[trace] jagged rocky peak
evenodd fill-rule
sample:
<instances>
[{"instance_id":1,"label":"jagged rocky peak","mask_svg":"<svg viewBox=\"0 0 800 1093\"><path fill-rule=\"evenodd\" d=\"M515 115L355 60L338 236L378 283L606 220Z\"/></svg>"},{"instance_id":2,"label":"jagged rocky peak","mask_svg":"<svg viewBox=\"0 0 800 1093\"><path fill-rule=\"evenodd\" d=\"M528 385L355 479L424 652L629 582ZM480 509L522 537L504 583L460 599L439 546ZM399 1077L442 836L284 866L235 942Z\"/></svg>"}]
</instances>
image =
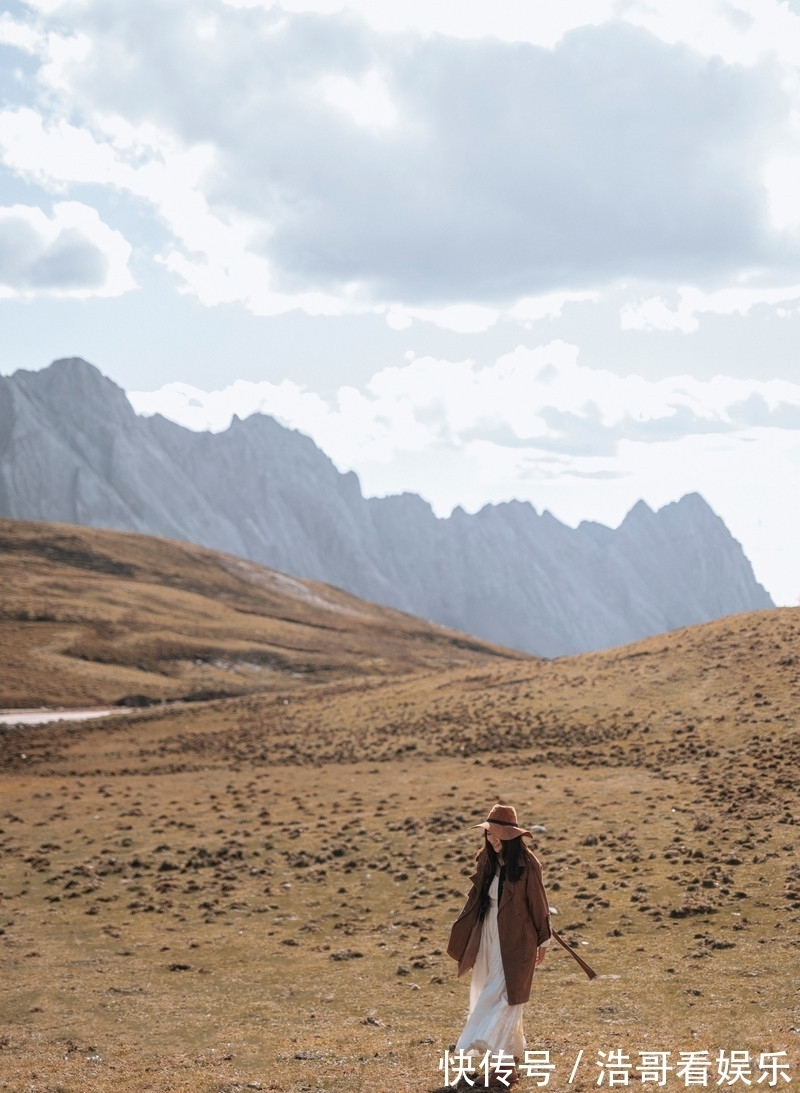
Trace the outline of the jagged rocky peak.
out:
<instances>
[{"instance_id":1,"label":"jagged rocky peak","mask_svg":"<svg viewBox=\"0 0 800 1093\"><path fill-rule=\"evenodd\" d=\"M437 518L427 502L413 494L365 500L354 473L341 474L309 438L259 414L234 422L220 434L194 433L160 417L137 417L120 387L83 359L65 358L43 370L0 377L0 516L53 520L160 534L228 551L298 576L324 580L367 598L530 652L552 656L611 646L686 624L772 605L738 544L699 494L691 494L655 512L639 501L616 530L588 521L574 530L525 501L486 506L473 516L457 508L448 519Z\"/></svg>"},{"instance_id":2,"label":"jagged rocky peak","mask_svg":"<svg viewBox=\"0 0 800 1093\"><path fill-rule=\"evenodd\" d=\"M48 368L38 371L22 371L15 373L14 378L20 377L20 387L32 397L61 405L62 409L69 410L78 406L85 410L106 413L112 408L126 418L132 411L124 390L93 365L79 357L58 359Z\"/></svg>"}]
</instances>

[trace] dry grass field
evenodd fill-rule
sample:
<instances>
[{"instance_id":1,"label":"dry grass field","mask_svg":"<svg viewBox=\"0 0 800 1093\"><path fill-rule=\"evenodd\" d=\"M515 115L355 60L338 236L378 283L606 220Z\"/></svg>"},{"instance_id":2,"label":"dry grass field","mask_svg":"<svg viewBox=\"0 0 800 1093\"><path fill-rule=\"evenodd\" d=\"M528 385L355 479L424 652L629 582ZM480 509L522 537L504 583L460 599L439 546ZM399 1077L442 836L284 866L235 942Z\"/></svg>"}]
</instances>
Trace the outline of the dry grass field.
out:
<instances>
[{"instance_id":1,"label":"dry grass field","mask_svg":"<svg viewBox=\"0 0 800 1093\"><path fill-rule=\"evenodd\" d=\"M87 706L136 699L152 702L223 697L355 676L379 677L420 668L482 664L495 657L519 659L520 655L384 607L366 603L329 585L295 579L238 558L186 544L134 534L0 519L0 659L4 667L0 682L0 707Z\"/></svg>"},{"instance_id":2,"label":"dry grass field","mask_svg":"<svg viewBox=\"0 0 800 1093\"><path fill-rule=\"evenodd\" d=\"M559 930L599 972L591 983L566 953L552 951L538 973L525 1017L529 1048L548 1051L556 1068L548 1088L587 1090L622 1078L597 1066L613 1050L629 1057L633 1085L641 1052L709 1052L708 1087L732 1088L718 1072L718 1052L749 1052L751 1088L771 1088L769 1072L757 1068L761 1053L785 1051L792 1081L800 1081L800 730L800 610L784 609L725 619L602 653L548 662L514 656L314 585L362 618L321 607L295 591L289 619L279 579L253 568L223 584L230 561L186 546L78 529L52 529L54 546L133 567L112 574L50 554L46 528L4 523L4 544L29 534L39 547L0 546L3 577L3 691L15 706L109 702L131 693L179 700L99 721L0 730L0 1089L48 1093L410 1090L441 1091L440 1057L461 1031L469 990L444 952L480 839L470 828L497 800L514 802L526 823L546 826L536 843ZM238 663L257 664L256 645L275 658L261 673L236 672ZM312 609L335 619L334 633L322 632ZM685 1089L685 1079L670 1071L664 1089ZM227 696L187 703L194 690Z\"/></svg>"}]
</instances>

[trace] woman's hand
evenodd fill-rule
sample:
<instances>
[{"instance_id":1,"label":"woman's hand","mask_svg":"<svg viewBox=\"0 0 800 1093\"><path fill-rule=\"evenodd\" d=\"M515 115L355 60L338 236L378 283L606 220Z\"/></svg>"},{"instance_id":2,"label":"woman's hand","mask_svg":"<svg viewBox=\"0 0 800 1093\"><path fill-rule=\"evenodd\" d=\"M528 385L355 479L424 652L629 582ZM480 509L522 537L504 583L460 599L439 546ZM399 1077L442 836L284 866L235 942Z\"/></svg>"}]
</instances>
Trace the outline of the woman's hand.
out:
<instances>
[{"instance_id":1,"label":"woman's hand","mask_svg":"<svg viewBox=\"0 0 800 1093\"><path fill-rule=\"evenodd\" d=\"M535 966L538 967L543 961L545 957L546 951L546 947L538 947L535 962Z\"/></svg>"}]
</instances>

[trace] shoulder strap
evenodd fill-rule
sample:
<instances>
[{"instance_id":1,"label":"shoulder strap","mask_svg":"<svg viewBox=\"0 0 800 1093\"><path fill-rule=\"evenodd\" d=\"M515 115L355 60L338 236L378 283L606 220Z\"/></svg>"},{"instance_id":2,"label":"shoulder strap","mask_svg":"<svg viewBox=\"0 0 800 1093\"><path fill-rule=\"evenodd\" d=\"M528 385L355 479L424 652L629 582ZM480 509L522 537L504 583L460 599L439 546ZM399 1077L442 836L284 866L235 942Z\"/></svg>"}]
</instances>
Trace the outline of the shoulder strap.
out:
<instances>
[{"instance_id":1,"label":"shoulder strap","mask_svg":"<svg viewBox=\"0 0 800 1093\"><path fill-rule=\"evenodd\" d=\"M596 977L597 973L581 958L569 944L565 942L557 932L551 927L551 933L553 937L559 945L571 954L584 971L590 980Z\"/></svg>"}]
</instances>

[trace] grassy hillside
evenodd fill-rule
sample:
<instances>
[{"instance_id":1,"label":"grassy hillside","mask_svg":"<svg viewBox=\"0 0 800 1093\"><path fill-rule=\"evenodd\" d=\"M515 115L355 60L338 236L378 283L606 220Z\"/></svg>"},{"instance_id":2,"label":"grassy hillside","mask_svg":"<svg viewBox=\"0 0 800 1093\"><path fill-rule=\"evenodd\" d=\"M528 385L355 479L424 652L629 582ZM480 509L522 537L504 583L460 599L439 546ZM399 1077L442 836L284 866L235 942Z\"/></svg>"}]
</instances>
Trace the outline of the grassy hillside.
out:
<instances>
[{"instance_id":1,"label":"grassy hillside","mask_svg":"<svg viewBox=\"0 0 800 1093\"><path fill-rule=\"evenodd\" d=\"M0 657L5 667L0 680L0 707L75 706L111 703L132 695L154 700L240 694L345 677L395 674L425 667L483 664L494 659L521 656L387 608L369 604L328 585L295 579L238 558L191 545L129 533L0 519Z\"/></svg>"},{"instance_id":2,"label":"grassy hillside","mask_svg":"<svg viewBox=\"0 0 800 1093\"><path fill-rule=\"evenodd\" d=\"M515 802L525 822L547 826L536 842L557 926L599 973L591 983L565 953L551 952L537 976L525 1020L530 1049L548 1050L557 1069L549 1088L564 1089L579 1050L584 1052L572 1089L597 1089L599 1052L622 1050L635 1068L641 1051L709 1052L709 1087L718 1088L718 1052L749 1051L755 1089L760 1053L785 1050L793 1081L800 1075L798 994L800 711L800 609L783 609L726 619L611 651L550 662L508 659L464 649L473 663L421 662L364 674L341 663L310 680L277 673L275 688L213 701L153 708L108 721L0 731L0 947L7 972L0 983L0 1088L89 1093L232 1093L250 1088L279 1091L442 1090L438 1060L460 1031L469 992L444 952L480 837L470 827L498 800ZM102 573L86 585L96 603ZM686 1088L670 1071L665 1090ZM124 648L126 627L121 622L113 640ZM147 579L141 589L172 587Z\"/></svg>"}]
</instances>

